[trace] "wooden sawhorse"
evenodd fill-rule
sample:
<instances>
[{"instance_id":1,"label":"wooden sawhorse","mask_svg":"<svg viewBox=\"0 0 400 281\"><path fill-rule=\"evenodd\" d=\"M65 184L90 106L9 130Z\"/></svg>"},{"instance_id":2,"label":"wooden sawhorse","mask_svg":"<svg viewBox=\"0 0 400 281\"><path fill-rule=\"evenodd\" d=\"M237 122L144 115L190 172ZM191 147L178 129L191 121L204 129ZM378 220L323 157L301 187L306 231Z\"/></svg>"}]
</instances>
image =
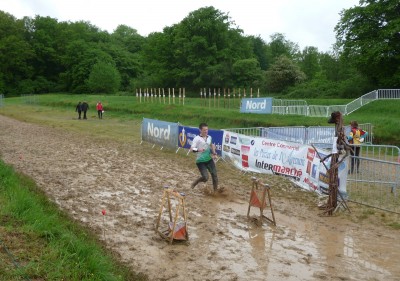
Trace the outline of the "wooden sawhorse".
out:
<instances>
[{"instance_id":1,"label":"wooden sawhorse","mask_svg":"<svg viewBox=\"0 0 400 281\"><path fill-rule=\"evenodd\" d=\"M250 197L248 210L247 215L248 218L249 216L251 207L256 207L260 209L260 222L262 223L263 218L272 223L276 226L276 222L273 209L270 192L270 187L269 185L265 183L261 183L257 178L253 177L252 178L252 187ZM266 207L270 207L270 210L272 215L272 219L264 215L264 210ZM262 190L260 193L260 189L259 184L262 185ZM268 204L267 202L268 199Z\"/></svg>"},{"instance_id":2,"label":"wooden sawhorse","mask_svg":"<svg viewBox=\"0 0 400 281\"><path fill-rule=\"evenodd\" d=\"M165 185L159 214L156 225L156 231L172 245L173 240L187 240L189 239L187 227L187 216L185 206L185 194L169 187ZM165 206L165 203L167 203L166 207L168 211L169 215L169 221L167 226L162 230L160 230L160 223L163 210ZM173 217L172 208L173 208L171 200L175 200L175 214Z\"/></svg>"}]
</instances>

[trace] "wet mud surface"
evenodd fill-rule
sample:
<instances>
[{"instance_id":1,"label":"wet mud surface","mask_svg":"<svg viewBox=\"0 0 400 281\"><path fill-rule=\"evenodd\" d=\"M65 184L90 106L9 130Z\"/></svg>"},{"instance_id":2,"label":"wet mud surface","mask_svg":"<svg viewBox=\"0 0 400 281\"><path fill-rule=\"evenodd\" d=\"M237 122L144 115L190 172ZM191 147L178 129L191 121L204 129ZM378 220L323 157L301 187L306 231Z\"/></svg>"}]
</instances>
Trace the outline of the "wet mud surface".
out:
<instances>
[{"instance_id":1,"label":"wet mud surface","mask_svg":"<svg viewBox=\"0 0 400 281\"><path fill-rule=\"evenodd\" d=\"M75 219L98 233L99 238L127 264L134 270L148 275L150 280L274 280L400 280L400 236L398 231L367 224L358 224L343 217L321 217L316 205L287 198L281 194L295 192L290 183L277 177L270 177L269 182L272 187L272 196L277 226L264 222L261 226L255 220L259 214L259 209L251 208L251 219L247 218L248 202L251 186L250 176L242 175L222 161L217 163L221 185L225 188L224 192L210 195L208 191L212 183L190 189L190 183L198 174L193 158L182 153L162 151L147 144L140 144L138 138L129 143L97 139L48 127L25 123L0 115L0 155L4 161L34 179L50 198ZM163 187L167 185L185 193L189 241L170 245L154 230L160 210ZM102 209L107 212L103 221ZM280 193L275 192L276 188L285 191ZM163 212L161 224L165 223Z\"/></svg>"}]
</instances>

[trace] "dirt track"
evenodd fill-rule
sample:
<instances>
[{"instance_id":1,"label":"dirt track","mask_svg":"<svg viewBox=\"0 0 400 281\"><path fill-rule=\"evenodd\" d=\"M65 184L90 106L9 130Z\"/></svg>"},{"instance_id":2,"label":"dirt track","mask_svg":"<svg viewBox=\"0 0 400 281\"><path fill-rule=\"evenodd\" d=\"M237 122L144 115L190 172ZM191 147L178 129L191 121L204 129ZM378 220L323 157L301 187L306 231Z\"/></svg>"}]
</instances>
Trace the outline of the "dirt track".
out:
<instances>
[{"instance_id":1,"label":"dirt track","mask_svg":"<svg viewBox=\"0 0 400 281\"><path fill-rule=\"evenodd\" d=\"M104 239L108 247L120 255L121 259L136 271L147 274L150 280L271 280L400 280L400 253L399 232L367 225L356 224L342 217L319 217L317 206L304 204L278 196L273 197L277 227L267 224L260 227L246 217L250 184L248 179L238 179L237 172L219 163L221 181L226 190L221 194L208 195L204 186L190 190L190 182L197 172L192 158L152 149L149 145L141 145L137 142L125 143L95 139L51 128L20 122L0 115L0 154L4 161L33 178L49 197L76 219L96 231L100 239ZM186 202L188 213L189 243L168 245L154 230L155 222L158 215L164 185L172 186L186 193ZM291 190L290 185L279 178L270 178L272 186ZM103 224L102 209L107 211L105 225Z\"/></svg>"}]
</instances>

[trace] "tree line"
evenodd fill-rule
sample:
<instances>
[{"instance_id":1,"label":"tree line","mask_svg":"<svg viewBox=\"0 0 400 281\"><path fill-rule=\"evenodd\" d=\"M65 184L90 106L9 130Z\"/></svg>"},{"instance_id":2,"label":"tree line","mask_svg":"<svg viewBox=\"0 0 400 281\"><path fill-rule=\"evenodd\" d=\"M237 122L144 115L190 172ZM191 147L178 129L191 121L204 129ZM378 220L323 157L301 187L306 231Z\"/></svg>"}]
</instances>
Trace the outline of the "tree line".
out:
<instances>
[{"instance_id":1,"label":"tree line","mask_svg":"<svg viewBox=\"0 0 400 281\"><path fill-rule=\"evenodd\" d=\"M400 81L400 3L394 0L360 0L359 6L342 11L340 20L335 29L337 41L330 52L320 52L316 47L308 46L300 50L297 44L289 40L281 33L272 34L268 43L258 36L245 36L243 32L226 13L211 7L204 7L189 13L181 22L164 28L162 32L155 32L143 37L134 28L121 24L111 33L102 30L86 21L60 22L56 18L38 16L16 19L13 15L0 11L0 93L10 96L25 94L36 94L52 92L93 93L111 93L122 92L133 93L135 88L159 87L166 88L185 88L188 96L198 94L200 88L259 88L261 93L290 98L334 97L354 98L376 88L399 88Z\"/></svg>"}]
</instances>

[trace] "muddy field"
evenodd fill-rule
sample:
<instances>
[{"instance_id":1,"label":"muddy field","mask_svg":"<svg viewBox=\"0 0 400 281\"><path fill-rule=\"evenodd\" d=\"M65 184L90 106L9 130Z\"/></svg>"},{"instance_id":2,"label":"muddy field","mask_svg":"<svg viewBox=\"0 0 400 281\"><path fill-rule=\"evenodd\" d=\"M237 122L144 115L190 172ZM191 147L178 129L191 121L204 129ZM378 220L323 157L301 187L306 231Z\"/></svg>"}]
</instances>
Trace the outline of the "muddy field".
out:
<instances>
[{"instance_id":1,"label":"muddy field","mask_svg":"<svg viewBox=\"0 0 400 281\"><path fill-rule=\"evenodd\" d=\"M287 280L400 280L400 236L398 231L365 223L361 224L347 218L345 214L329 218L318 216L321 212L312 200L302 200L301 196L306 197L289 183L277 177L268 178L271 185L277 227L265 222L261 227L246 216L251 183L249 175L241 175L227 164L221 161L217 163L221 184L226 191L211 196L207 191L211 184L190 189L190 182L198 173L192 157L182 152L162 151L147 144L140 144L138 138L126 143L89 137L53 128L20 122L0 115L0 154L3 160L34 179L50 198L75 219L98 233L99 239L104 240L108 248L118 254L121 260L134 270L148 275L150 280L268 280L272 281ZM155 232L155 225L165 184L185 193L188 218L189 242L170 245ZM107 212L104 220L101 212L104 208ZM258 213L253 208L252 217ZM99 122L99 120L89 120L86 122ZM289 198L299 196L298 200Z\"/></svg>"}]
</instances>

